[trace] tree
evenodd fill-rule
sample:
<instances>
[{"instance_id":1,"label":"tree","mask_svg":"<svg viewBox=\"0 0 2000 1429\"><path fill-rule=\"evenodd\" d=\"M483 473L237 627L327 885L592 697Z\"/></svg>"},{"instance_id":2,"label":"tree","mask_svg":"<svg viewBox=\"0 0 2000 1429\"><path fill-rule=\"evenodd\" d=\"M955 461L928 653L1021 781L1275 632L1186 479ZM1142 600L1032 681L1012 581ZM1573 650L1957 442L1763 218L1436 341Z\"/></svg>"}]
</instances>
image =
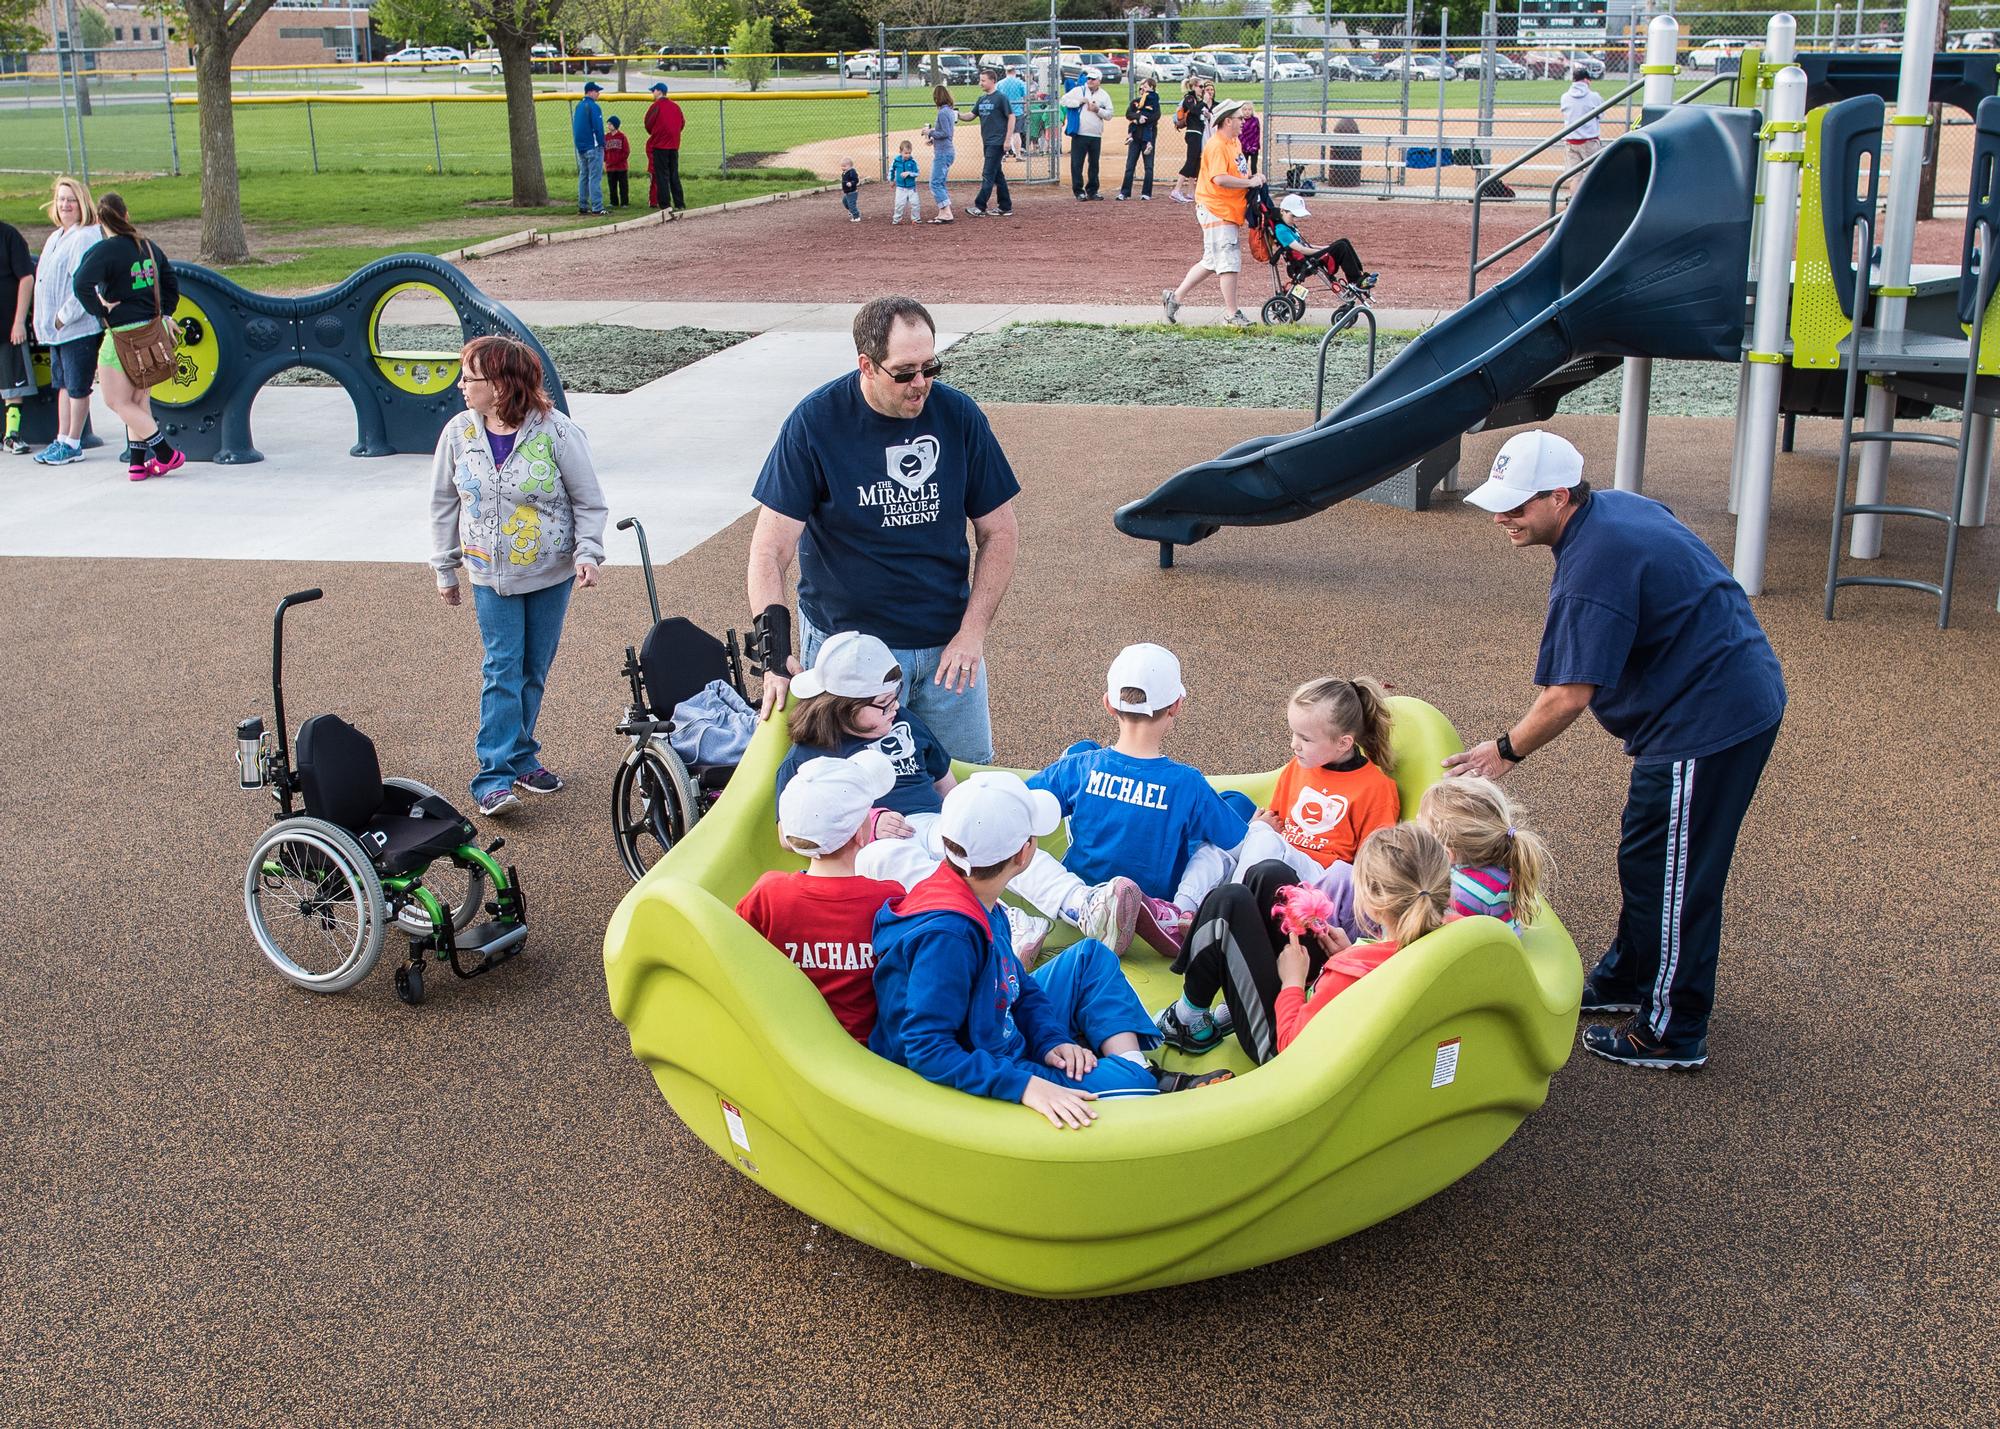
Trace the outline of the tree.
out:
<instances>
[{"instance_id":1,"label":"tree","mask_svg":"<svg viewBox=\"0 0 2000 1429\"><path fill-rule=\"evenodd\" d=\"M208 265L240 263L250 255L243 223L234 126L232 64L235 53L275 0L180 0L195 61L201 158L201 233L198 258Z\"/></svg>"},{"instance_id":2,"label":"tree","mask_svg":"<svg viewBox=\"0 0 2000 1429\"><path fill-rule=\"evenodd\" d=\"M731 51L728 69L731 76L745 84L749 91L756 92L772 73L772 21L767 18L744 20L733 29L728 43Z\"/></svg>"},{"instance_id":3,"label":"tree","mask_svg":"<svg viewBox=\"0 0 2000 1429\"><path fill-rule=\"evenodd\" d=\"M463 44L472 38L472 24L462 0L374 0L370 15L370 27L385 37L420 46Z\"/></svg>"},{"instance_id":4,"label":"tree","mask_svg":"<svg viewBox=\"0 0 2000 1429\"><path fill-rule=\"evenodd\" d=\"M644 43L662 38L667 6L664 0L572 0L571 13L576 23L595 33L611 52L618 56L615 88L622 93L627 90L628 55L636 52Z\"/></svg>"},{"instance_id":5,"label":"tree","mask_svg":"<svg viewBox=\"0 0 2000 1429\"><path fill-rule=\"evenodd\" d=\"M466 0L466 9L476 27L485 33L500 56L507 111L513 203L521 207L547 207L548 189L542 162L536 107L532 84L532 45L556 23L564 0Z\"/></svg>"},{"instance_id":6,"label":"tree","mask_svg":"<svg viewBox=\"0 0 2000 1429\"><path fill-rule=\"evenodd\" d=\"M46 42L47 36L32 23L46 9L43 0L0 0L0 53L21 54L41 48Z\"/></svg>"}]
</instances>

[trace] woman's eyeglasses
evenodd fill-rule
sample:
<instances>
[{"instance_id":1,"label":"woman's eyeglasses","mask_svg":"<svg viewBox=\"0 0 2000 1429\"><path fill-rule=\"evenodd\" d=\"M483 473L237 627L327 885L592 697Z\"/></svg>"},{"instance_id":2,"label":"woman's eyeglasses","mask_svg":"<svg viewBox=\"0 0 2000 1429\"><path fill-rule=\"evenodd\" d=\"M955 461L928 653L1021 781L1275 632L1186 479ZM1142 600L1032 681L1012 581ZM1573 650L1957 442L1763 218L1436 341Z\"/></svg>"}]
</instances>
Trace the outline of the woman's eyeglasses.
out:
<instances>
[{"instance_id":1,"label":"woman's eyeglasses","mask_svg":"<svg viewBox=\"0 0 2000 1429\"><path fill-rule=\"evenodd\" d=\"M921 376L928 380L935 380L944 369L941 361L934 359L920 367L905 371L896 371L878 367L881 372L893 382L899 385L907 385Z\"/></svg>"}]
</instances>

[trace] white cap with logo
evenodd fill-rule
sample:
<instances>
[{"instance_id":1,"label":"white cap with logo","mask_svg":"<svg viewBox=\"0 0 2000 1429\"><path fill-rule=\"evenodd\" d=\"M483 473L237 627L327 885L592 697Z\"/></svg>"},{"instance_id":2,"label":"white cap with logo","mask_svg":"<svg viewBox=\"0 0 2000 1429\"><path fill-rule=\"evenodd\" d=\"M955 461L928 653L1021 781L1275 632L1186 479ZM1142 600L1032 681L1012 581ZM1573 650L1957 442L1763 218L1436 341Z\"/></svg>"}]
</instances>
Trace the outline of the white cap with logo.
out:
<instances>
[{"instance_id":1,"label":"white cap with logo","mask_svg":"<svg viewBox=\"0 0 2000 1429\"><path fill-rule=\"evenodd\" d=\"M1464 498L1470 503L1494 514L1515 510L1540 493L1574 487L1583 475L1583 458L1569 441L1551 432L1536 429L1509 438L1495 459L1487 481Z\"/></svg>"},{"instance_id":2,"label":"white cap with logo","mask_svg":"<svg viewBox=\"0 0 2000 1429\"><path fill-rule=\"evenodd\" d=\"M937 835L964 850L962 857L945 848L946 859L963 871L1000 864L1012 858L1029 840L1044 837L1058 828L1062 817L1061 805L1050 791L1030 788L1015 773L987 771L971 775L946 794L937 827Z\"/></svg>"},{"instance_id":3,"label":"white cap with logo","mask_svg":"<svg viewBox=\"0 0 2000 1429\"><path fill-rule=\"evenodd\" d=\"M832 635L821 644L811 668L793 679L790 691L801 699L827 693L852 698L872 699L899 689L900 678L889 673L900 668L891 651L879 638L853 630Z\"/></svg>"},{"instance_id":4,"label":"white cap with logo","mask_svg":"<svg viewBox=\"0 0 2000 1429\"><path fill-rule=\"evenodd\" d=\"M1172 652L1157 644L1141 643L1125 647L1112 662L1107 675L1107 698L1114 710L1127 713L1150 715L1168 708L1186 695L1180 662ZM1142 691L1142 699L1129 702L1121 696L1126 688Z\"/></svg>"},{"instance_id":5,"label":"white cap with logo","mask_svg":"<svg viewBox=\"0 0 2000 1429\"><path fill-rule=\"evenodd\" d=\"M809 856L829 854L843 847L855 836L876 801L890 792L897 780L892 762L879 750L869 747L848 758L825 756L808 760L799 767L778 798L778 817L783 841L795 851Z\"/></svg>"}]
</instances>

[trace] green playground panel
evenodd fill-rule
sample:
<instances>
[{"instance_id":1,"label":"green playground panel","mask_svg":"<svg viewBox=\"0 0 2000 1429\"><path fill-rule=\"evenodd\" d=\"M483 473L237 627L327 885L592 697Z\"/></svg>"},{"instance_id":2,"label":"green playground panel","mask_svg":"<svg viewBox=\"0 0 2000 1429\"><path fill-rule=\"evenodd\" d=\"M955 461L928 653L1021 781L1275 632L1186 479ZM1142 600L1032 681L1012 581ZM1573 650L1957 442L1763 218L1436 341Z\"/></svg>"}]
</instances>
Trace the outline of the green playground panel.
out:
<instances>
[{"instance_id":1,"label":"green playground panel","mask_svg":"<svg viewBox=\"0 0 2000 1429\"><path fill-rule=\"evenodd\" d=\"M893 1255L982 1284L1035 1297L1095 1297L1201 1280L1298 1254L1383 1220L1441 1190L1479 1166L1542 1101L1573 1044L1582 980L1576 946L1546 908L1522 937L1484 917L1459 921L1414 945L1345 993L1283 1056L1253 1072L1239 1049L1170 1065L1234 1066L1248 1075L1192 1093L1104 1104L1090 1130L1061 1132L1022 1106L961 1094L873 1055L843 1031L805 975L733 914L733 903L765 869L799 866L776 840L773 777L789 743L782 718L761 729L722 800L624 899L605 933L609 1003L676 1114L726 1163L808 1216ZM1445 717L1419 700L1393 697L1394 741L1406 816L1459 741ZM1137 945L1123 964L1142 1001L1157 1011L1180 991L1167 961ZM1276 772L1212 781L1267 797Z\"/></svg>"}]
</instances>

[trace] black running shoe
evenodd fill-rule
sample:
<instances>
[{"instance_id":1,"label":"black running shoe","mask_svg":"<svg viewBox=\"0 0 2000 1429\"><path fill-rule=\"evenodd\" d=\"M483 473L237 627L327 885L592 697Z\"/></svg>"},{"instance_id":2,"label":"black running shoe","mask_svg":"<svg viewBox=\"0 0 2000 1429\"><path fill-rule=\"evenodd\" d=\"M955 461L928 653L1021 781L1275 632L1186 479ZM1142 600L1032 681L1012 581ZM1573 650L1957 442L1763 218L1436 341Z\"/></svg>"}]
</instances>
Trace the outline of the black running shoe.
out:
<instances>
[{"instance_id":1,"label":"black running shoe","mask_svg":"<svg viewBox=\"0 0 2000 1429\"><path fill-rule=\"evenodd\" d=\"M1638 993L1601 978L1594 972L1584 978L1580 1010L1585 1013L1616 1014L1637 1012L1640 1007Z\"/></svg>"},{"instance_id":2,"label":"black running shoe","mask_svg":"<svg viewBox=\"0 0 2000 1429\"><path fill-rule=\"evenodd\" d=\"M1157 1086L1161 1093L1175 1093L1232 1080L1235 1076L1234 1070L1222 1069L1206 1073L1174 1072L1156 1068L1154 1073Z\"/></svg>"},{"instance_id":3,"label":"black running shoe","mask_svg":"<svg viewBox=\"0 0 2000 1429\"><path fill-rule=\"evenodd\" d=\"M1669 1070L1691 1070L1701 1067L1708 1059L1705 1037L1682 1043L1667 1043L1655 1040L1648 1029L1635 1018L1629 1018L1614 1026L1599 1025L1586 1028L1581 1038L1584 1048L1596 1056L1626 1065Z\"/></svg>"}]
</instances>

